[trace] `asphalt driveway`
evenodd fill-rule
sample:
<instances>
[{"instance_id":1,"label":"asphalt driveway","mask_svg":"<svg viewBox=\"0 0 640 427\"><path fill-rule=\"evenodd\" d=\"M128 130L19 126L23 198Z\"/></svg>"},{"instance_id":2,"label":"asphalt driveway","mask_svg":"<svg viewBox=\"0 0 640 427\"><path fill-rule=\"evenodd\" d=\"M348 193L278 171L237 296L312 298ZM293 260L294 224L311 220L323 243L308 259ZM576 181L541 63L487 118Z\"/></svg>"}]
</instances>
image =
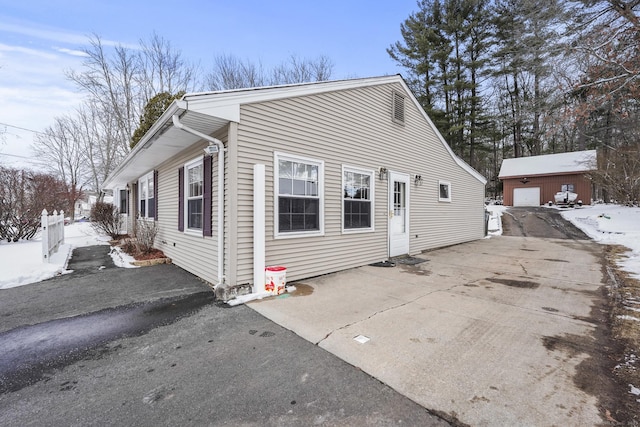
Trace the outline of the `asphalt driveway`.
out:
<instances>
[{"instance_id":1,"label":"asphalt driveway","mask_svg":"<svg viewBox=\"0 0 640 427\"><path fill-rule=\"evenodd\" d=\"M71 265L73 273L35 284L0 291L0 426L97 426L114 425L158 426L163 425L200 426L399 425L444 426L447 422L363 372L243 306L231 308L215 303L206 284L172 264L134 269L115 268L107 255L107 245L76 250Z\"/></svg>"},{"instance_id":2,"label":"asphalt driveway","mask_svg":"<svg viewBox=\"0 0 640 427\"><path fill-rule=\"evenodd\" d=\"M67 268L74 272L30 285L0 290L0 333L24 325L37 324L43 322L91 313L114 307L204 292L210 290L206 284L185 271L172 265L159 265L149 269L128 269L116 267L109 255L110 246L102 245L83 248L74 252Z\"/></svg>"},{"instance_id":3,"label":"asphalt driveway","mask_svg":"<svg viewBox=\"0 0 640 427\"><path fill-rule=\"evenodd\" d=\"M607 336L602 257L602 247L586 240L502 236L423 253L423 263L385 268L368 266L297 283L293 294L250 303L250 308L368 373L423 406L474 426L509 425L598 425L618 416L614 384L609 375L614 363L609 357L610 345Z\"/></svg>"}]
</instances>

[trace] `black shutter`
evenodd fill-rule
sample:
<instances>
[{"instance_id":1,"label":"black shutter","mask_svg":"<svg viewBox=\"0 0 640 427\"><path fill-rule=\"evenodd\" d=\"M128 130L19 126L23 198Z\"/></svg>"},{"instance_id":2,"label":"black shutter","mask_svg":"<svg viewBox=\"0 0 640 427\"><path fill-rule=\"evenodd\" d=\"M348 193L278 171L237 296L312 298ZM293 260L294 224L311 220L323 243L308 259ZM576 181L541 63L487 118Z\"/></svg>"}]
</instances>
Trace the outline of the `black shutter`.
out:
<instances>
[{"instance_id":1,"label":"black shutter","mask_svg":"<svg viewBox=\"0 0 640 427\"><path fill-rule=\"evenodd\" d=\"M154 203L154 220L158 221L158 171L154 169L153 175L154 195L153 193Z\"/></svg>"},{"instance_id":2,"label":"black shutter","mask_svg":"<svg viewBox=\"0 0 640 427\"><path fill-rule=\"evenodd\" d=\"M204 157L203 164L203 232L203 236L212 237L212 157L208 155Z\"/></svg>"},{"instance_id":3,"label":"black shutter","mask_svg":"<svg viewBox=\"0 0 640 427\"><path fill-rule=\"evenodd\" d=\"M178 231L184 231L184 167L180 167L178 171L178 211L179 209L178 216Z\"/></svg>"}]
</instances>

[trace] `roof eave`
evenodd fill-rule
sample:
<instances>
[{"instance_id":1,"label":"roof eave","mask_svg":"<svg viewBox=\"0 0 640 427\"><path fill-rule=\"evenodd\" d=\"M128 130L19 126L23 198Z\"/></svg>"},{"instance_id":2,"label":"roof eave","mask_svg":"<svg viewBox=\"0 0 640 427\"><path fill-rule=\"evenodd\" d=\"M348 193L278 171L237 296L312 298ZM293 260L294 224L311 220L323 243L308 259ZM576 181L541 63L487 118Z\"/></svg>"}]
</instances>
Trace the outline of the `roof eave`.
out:
<instances>
[{"instance_id":1,"label":"roof eave","mask_svg":"<svg viewBox=\"0 0 640 427\"><path fill-rule=\"evenodd\" d=\"M576 175L583 175L595 171L590 169L591 170L572 171L558 172L554 172L539 174L533 174L521 173L523 174L505 176L499 175L498 178L502 180L507 179L520 179L524 177L546 177L553 176Z\"/></svg>"},{"instance_id":2,"label":"roof eave","mask_svg":"<svg viewBox=\"0 0 640 427\"><path fill-rule=\"evenodd\" d=\"M174 100L161 116L151 127L139 141L120 164L109 174L103 184L103 188L111 188L117 184L118 178L142 150L146 149L166 131L171 123L172 118L174 114L182 114L186 109L186 102L179 100Z\"/></svg>"}]
</instances>

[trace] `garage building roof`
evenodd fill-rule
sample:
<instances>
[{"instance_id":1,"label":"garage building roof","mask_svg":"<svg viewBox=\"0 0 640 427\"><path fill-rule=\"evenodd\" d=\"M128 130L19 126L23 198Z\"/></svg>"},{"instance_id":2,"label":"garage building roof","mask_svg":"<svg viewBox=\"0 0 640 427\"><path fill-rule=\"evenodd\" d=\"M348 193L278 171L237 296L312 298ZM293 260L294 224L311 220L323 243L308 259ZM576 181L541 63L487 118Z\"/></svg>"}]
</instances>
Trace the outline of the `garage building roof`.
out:
<instances>
[{"instance_id":1,"label":"garage building roof","mask_svg":"<svg viewBox=\"0 0 640 427\"><path fill-rule=\"evenodd\" d=\"M499 175L500 179L514 177L561 174L590 171L597 169L596 158L596 150L582 151L554 154L507 159L503 160Z\"/></svg>"}]
</instances>

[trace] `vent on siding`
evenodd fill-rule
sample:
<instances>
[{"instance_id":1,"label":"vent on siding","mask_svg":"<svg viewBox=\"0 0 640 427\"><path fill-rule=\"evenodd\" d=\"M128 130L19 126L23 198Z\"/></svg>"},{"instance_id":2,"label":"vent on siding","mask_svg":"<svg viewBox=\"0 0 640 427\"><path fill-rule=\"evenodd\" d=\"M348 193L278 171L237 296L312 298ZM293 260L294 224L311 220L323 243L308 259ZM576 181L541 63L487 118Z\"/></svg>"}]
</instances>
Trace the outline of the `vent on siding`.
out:
<instances>
[{"instance_id":1,"label":"vent on siding","mask_svg":"<svg viewBox=\"0 0 640 427\"><path fill-rule=\"evenodd\" d=\"M393 121L397 123L404 124L405 120L405 98L399 93L394 91L393 94Z\"/></svg>"}]
</instances>

